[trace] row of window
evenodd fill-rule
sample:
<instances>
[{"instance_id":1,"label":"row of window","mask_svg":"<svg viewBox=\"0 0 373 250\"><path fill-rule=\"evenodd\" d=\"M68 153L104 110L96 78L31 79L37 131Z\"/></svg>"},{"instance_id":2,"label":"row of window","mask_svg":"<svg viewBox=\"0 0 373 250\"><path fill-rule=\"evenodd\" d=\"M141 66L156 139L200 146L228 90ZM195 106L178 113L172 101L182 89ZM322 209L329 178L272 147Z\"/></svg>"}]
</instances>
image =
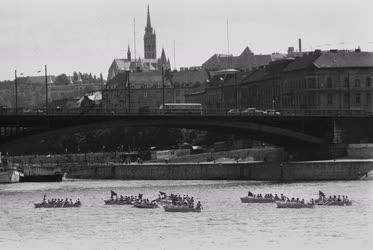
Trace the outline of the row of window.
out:
<instances>
[{"instance_id":1,"label":"row of window","mask_svg":"<svg viewBox=\"0 0 373 250\"><path fill-rule=\"evenodd\" d=\"M324 87L329 88L333 88L333 79L329 76L326 80L326 86L325 86L321 83L319 78L309 77L311 78L300 80L291 80L287 82L286 81L281 84L282 88L286 88L291 90L300 89L308 89L322 88ZM353 79L353 86L350 86L350 77L345 77L343 81L343 86L344 88L348 88L352 87L359 88L363 87L362 84L362 80L358 78ZM372 87L372 78L370 77L366 77L364 81L367 88Z\"/></svg>"},{"instance_id":2,"label":"row of window","mask_svg":"<svg viewBox=\"0 0 373 250\"><path fill-rule=\"evenodd\" d=\"M349 93L345 93L343 97L343 101L345 105L351 105L351 104L359 106L363 104L362 101L362 94L359 93L350 95ZM327 97L327 104L330 106L334 105L334 97L332 94L328 94ZM367 105L372 104L372 94L370 93L366 93L366 103Z\"/></svg>"}]
</instances>

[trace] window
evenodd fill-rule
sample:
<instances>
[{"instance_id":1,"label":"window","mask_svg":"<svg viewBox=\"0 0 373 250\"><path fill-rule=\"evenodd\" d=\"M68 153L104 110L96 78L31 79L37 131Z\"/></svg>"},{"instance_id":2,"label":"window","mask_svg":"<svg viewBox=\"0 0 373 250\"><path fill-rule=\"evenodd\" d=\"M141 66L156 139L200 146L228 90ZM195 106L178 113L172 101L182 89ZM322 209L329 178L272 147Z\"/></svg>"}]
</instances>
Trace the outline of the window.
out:
<instances>
[{"instance_id":1,"label":"window","mask_svg":"<svg viewBox=\"0 0 373 250\"><path fill-rule=\"evenodd\" d=\"M366 87L371 87L371 79L372 78L368 77L366 79Z\"/></svg>"},{"instance_id":2,"label":"window","mask_svg":"<svg viewBox=\"0 0 373 250\"><path fill-rule=\"evenodd\" d=\"M360 105L361 103L361 95L360 94L356 94L355 99L355 101L356 105Z\"/></svg>"},{"instance_id":3,"label":"window","mask_svg":"<svg viewBox=\"0 0 373 250\"><path fill-rule=\"evenodd\" d=\"M345 104L349 104L349 95L350 94L346 93L344 95L344 102Z\"/></svg>"},{"instance_id":4,"label":"window","mask_svg":"<svg viewBox=\"0 0 373 250\"><path fill-rule=\"evenodd\" d=\"M371 104L372 102L372 97L371 93L367 93L367 104Z\"/></svg>"},{"instance_id":5,"label":"window","mask_svg":"<svg viewBox=\"0 0 373 250\"><path fill-rule=\"evenodd\" d=\"M327 97L327 104L329 105L333 105L333 96L330 94L328 94Z\"/></svg>"},{"instance_id":6,"label":"window","mask_svg":"<svg viewBox=\"0 0 373 250\"><path fill-rule=\"evenodd\" d=\"M332 79L331 78L327 78L327 88L332 88Z\"/></svg>"},{"instance_id":7,"label":"window","mask_svg":"<svg viewBox=\"0 0 373 250\"><path fill-rule=\"evenodd\" d=\"M360 88L360 79L355 79L355 87Z\"/></svg>"},{"instance_id":8,"label":"window","mask_svg":"<svg viewBox=\"0 0 373 250\"><path fill-rule=\"evenodd\" d=\"M344 80L344 88L349 88L349 79L347 76Z\"/></svg>"}]
</instances>

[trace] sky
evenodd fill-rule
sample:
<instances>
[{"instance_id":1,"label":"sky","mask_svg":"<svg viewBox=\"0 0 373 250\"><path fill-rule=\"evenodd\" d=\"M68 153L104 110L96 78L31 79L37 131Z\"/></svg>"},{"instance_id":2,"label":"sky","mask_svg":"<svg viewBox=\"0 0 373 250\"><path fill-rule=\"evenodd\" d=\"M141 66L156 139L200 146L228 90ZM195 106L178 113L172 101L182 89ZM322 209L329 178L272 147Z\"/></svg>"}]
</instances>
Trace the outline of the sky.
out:
<instances>
[{"instance_id":1,"label":"sky","mask_svg":"<svg viewBox=\"0 0 373 250\"><path fill-rule=\"evenodd\" d=\"M275 52L285 53L290 46L298 47L298 38L302 38L303 50L326 49L354 49L360 46L363 51L373 51L373 34L371 26L373 22L373 0L186 0L22 0L0 0L0 80L14 79L14 70L25 75L38 75L37 71L42 70L47 65L49 74L59 74L64 73L71 75L73 71L90 72L107 76L108 69L114 58L124 58L129 44L134 56L134 30L133 19L136 18L136 56L143 57L143 38L146 21L146 8L149 3L152 24L157 36L157 55L159 56L163 46L173 66L180 67L199 66L215 53L228 53L227 24L228 19L229 52L235 55L240 54L247 45L256 54L269 54Z\"/></svg>"}]
</instances>

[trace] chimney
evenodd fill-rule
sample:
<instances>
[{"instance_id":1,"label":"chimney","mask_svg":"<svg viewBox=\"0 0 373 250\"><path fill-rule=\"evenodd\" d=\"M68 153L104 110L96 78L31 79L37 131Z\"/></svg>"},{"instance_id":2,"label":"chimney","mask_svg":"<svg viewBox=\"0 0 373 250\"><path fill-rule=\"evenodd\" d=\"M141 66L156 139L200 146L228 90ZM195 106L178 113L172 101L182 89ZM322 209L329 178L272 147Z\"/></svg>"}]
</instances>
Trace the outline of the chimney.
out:
<instances>
[{"instance_id":1,"label":"chimney","mask_svg":"<svg viewBox=\"0 0 373 250\"><path fill-rule=\"evenodd\" d=\"M302 42L300 37L298 41L299 43L299 52L302 52Z\"/></svg>"}]
</instances>

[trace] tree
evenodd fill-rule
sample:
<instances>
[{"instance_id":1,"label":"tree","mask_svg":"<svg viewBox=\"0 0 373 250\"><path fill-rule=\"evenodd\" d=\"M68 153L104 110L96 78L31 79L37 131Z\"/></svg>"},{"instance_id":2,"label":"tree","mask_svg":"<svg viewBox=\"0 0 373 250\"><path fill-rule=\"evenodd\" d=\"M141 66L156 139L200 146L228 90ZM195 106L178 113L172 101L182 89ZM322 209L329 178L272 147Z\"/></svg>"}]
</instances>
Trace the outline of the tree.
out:
<instances>
[{"instance_id":1,"label":"tree","mask_svg":"<svg viewBox=\"0 0 373 250\"><path fill-rule=\"evenodd\" d=\"M73 74L73 80L74 82L78 81L79 77L77 72L74 71Z\"/></svg>"},{"instance_id":2,"label":"tree","mask_svg":"<svg viewBox=\"0 0 373 250\"><path fill-rule=\"evenodd\" d=\"M58 85L67 85L71 82L70 81L69 77L65 74L60 74L62 75L58 75L55 80L55 84Z\"/></svg>"}]
</instances>

